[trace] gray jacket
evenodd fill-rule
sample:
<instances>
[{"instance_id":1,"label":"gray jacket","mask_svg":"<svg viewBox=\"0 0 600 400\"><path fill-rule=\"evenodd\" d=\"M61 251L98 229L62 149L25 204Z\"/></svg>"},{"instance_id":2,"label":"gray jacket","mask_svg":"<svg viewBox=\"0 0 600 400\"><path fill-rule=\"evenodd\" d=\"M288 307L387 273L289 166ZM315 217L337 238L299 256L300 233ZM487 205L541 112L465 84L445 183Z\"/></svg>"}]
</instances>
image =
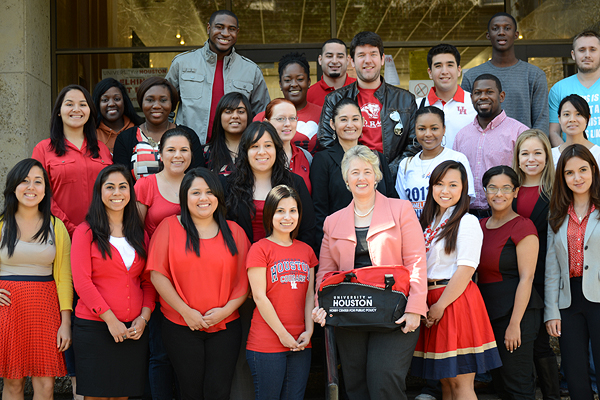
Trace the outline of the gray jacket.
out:
<instances>
[{"instance_id":1,"label":"gray jacket","mask_svg":"<svg viewBox=\"0 0 600 400\"><path fill-rule=\"evenodd\" d=\"M176 118L176 124L190 127L197 133L202 144L206 143L212 97L212 88L217 61L217 55L209 49L209 45L207 41L202 48L180 54L174 57L166 78L170 82L176 87L179 92L181 100ZM238 92L247 96L250 101L253 115L263 111L270 100L269 94L260 68L252 61L236 53L233 47L232 52L224 58L223 72L224 84L224 93Z\"/></svg>"}]
</instances>

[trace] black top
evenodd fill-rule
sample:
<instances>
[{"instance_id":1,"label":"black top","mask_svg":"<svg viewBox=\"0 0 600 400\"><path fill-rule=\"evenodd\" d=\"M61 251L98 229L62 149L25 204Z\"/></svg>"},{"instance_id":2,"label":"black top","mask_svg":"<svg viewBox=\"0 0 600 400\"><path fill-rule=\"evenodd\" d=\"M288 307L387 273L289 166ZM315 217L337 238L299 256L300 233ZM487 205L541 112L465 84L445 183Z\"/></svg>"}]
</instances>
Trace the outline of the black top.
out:
<instances>
[{"instance_id":1,"label":"black top","mask_svg":"<svg viewBox=\"0 0 600 400\"><path fill-rule=\"evenodd\" d=\"M291 172L293 181L293 188L298 192L302 205L302 217L297 238L299 240L306 243L314 249L322 243L315 241L315 215L311 198L303 179L297 174ZM240 201L236 210L228 210L227 215L227 219L231 220L239 224L245 231L251 243L254 243L253 236L252 221L250 217L250 211ZM230 196L229 179L230 175L228 176L218 175L224 188L225 197Z\"/></svg>"},{"instance_id":2,"label":"black top","mask_svg":"<svg viewBox=\"0 0 600 400\"><path fill-rule=\"evenodd\" d=\"M357 242L355 249L355 259L354 268L360 268L367 267L372 265L372 263L368 249L368 244L366 239L368 233L369 227L355 227L355 231Z\"/></svg>"},{"instance_id":3,"label":"black top","mask_svg":"<svg viewBox=\"0 0 600 400\"><path fill-rule=\"evenodd\" d=\"M312 196L316 220L316 228L317 242L320 243L323 237L323 225L326 217L343 208L347 207L352 200L352 194L347 188L342 176L341 169L341 163L345 152L337 140L333 146L315 154L310 170L310 178L312 186ZM383 179L377 184L377 190L388 198L398 198L394 184L394 179L391 174L384 156L378 152L380 163L380 168L383 174Z\"/></svg>"},{"instance_id":4,"label":"black top","mask_svg":"<svg viewBox=\"0 0 600 400\"><path fill-rule=\"evenodd\" d=\"M127 166L130 171L133 167L133 164L131 160L134 148L139 143L137 139L137 131L140 126L135 126L120 133L117 137L115 143L113 157L113 162L116 164L121 164ZM178 125L177 128L180 128L186 131L189 135L191 139L191 149L193 157L189 168L203 167L205 164L203 150L202 146L198 137L194 130L183 125Z\"/></svg>"}]
</instances>

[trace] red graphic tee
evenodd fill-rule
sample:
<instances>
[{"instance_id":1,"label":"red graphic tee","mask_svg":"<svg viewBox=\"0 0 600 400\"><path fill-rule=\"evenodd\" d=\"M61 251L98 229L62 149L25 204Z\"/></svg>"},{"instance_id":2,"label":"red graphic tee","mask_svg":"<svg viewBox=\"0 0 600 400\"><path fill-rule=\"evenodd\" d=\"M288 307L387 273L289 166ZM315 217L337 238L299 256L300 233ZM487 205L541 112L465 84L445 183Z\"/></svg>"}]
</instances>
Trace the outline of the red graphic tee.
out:
<instances>
[{"instance_id":1,"label":"red graphic tee","mask_svg":"<svg viewBox=\"0 0 600 400\"><path fill-rule=\"evenodd\" d=\"M374 94L377 89L364 89L360 88L357 99L364 119L364 124L361 138L359 138L359 143L379 152L383 152L383 148L381 126L381 116L380 116L382 105L374 95Z\"/></svg>"}]
</instances>

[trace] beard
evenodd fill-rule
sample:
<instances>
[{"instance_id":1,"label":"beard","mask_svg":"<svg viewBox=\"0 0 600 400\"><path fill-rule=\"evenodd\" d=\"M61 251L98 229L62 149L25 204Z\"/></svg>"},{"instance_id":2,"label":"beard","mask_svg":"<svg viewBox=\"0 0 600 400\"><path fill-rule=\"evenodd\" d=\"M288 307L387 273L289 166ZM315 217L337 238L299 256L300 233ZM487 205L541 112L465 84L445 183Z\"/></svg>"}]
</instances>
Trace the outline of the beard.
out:
<instances>
[{"instance_id":1,"label":"beard","mask_svg":"<svg viewBox=\"0 0 600 400\"><path fill-rule=\"evenodd\" d=\"M577 63L577 68L579 72L586 73L593 73L599 70L600 68L600 62L596 64L589 67L586 66L581 63Z\"/></svg>"},{"instance_id":2,"label":"beard","mask_svg":"<svg viewBox=\"0 0 600 400\"><path fill-rule=\"evenodd\" d=\"M341 73L337 72L333 73L332 73L328 75L331 78L339 78L341 75Z\"/></svg>"}]
</instances>

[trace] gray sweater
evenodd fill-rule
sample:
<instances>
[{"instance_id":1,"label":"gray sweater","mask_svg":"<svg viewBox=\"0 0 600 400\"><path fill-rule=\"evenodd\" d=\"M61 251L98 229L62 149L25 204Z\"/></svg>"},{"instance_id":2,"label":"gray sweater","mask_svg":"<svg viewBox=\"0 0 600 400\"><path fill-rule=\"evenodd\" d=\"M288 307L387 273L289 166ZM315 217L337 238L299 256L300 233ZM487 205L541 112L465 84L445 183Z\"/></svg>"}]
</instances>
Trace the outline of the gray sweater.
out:
<instances>
[{"instance_id":1,"label":"gray sweater","mask_svg":"<svg viewBox=\"0 0 600 400\"><path fill-rule=\"evenodd\" d=\"M495 66L490 61L470 69L464 74L461 86L464 90L472 93L473 82L481 74L491 74L499 78L502 84L502 88L506 95L502 107L508 116L517 120L529 127L540 129L548 135L549 129L548 88L545 73L538 67L520 60L514 66L500 68Z\"/></svg>"}]
</instances>

